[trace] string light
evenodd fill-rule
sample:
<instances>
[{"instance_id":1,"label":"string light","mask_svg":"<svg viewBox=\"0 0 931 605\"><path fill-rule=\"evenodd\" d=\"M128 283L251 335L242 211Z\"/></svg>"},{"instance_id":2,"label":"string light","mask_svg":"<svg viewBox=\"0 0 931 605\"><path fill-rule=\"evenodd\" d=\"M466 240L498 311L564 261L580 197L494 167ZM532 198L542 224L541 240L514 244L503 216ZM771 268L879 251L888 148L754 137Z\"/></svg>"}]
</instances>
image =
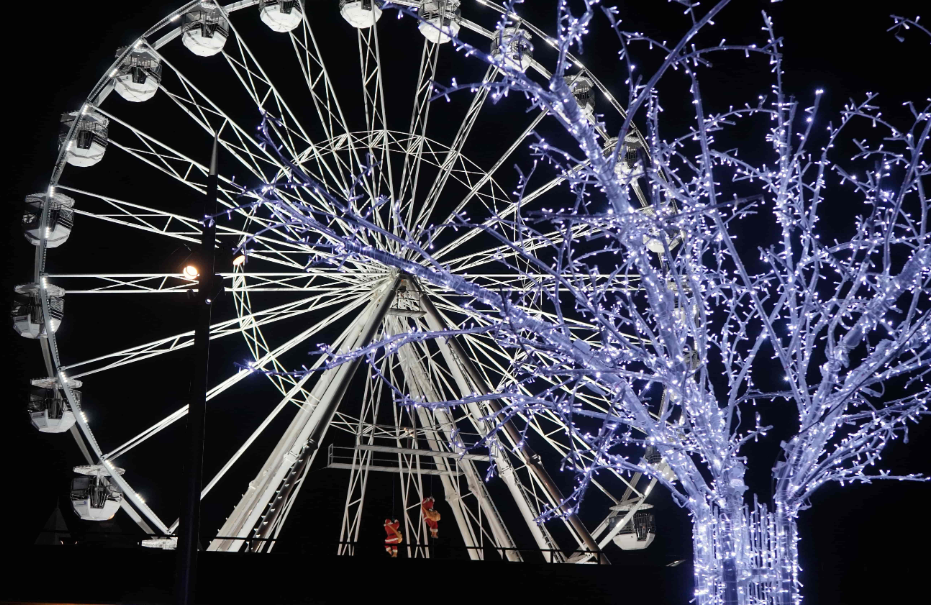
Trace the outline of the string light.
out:
<instances>
[{"instance_id":1,"label":"string light","mask_svg":"<svg viewBox=\"0 0 931 605\"><path fill-rule=\"evenodd\" d=\"M585 98L564 75L574 64L568 49L583 42L599 2L586 0L580 15L559 3L559 36L543 39L560 50L553 78L543 86L519 70L496 64L506 76L491 83L434 85L435 98L484 87L496 98L517 91L554 118L578 145L566 152L539 138L529 144L534 168L548 166L566 182L562 208L514 207L477 221L460 212L446 224L409 231L384 226L406 224L398 204L362 204L355 192L382 167L369 156L341 199L283 154L276 135L284 126L266 113L257 132L285 169L289 187L300 188L313 203L285 204L274 183L244 192L248 208L267 205L282 231L300 232L314 263L370 265L385 274L401 273L472 302L463 304L474 321L449 330L409 330L356 351L339 352L321 346L322 369L420 341L482 335L514 353L506 372L515 378L495 394L474 393L467 401L486 406L484 422L500 428L503 419L557 418L573 443L562 464L577 480L566 500L540 512L539 522L578 511L598 472L641 473L658 481L692 515L696 598L699 604L800 603L797 519L814 492L828 482L847 484L884 479L919 480L878 469L885 444L907 434L908 423L928 414L926 374L931 363L931 242L916 218L931 210L919 181L929 170L922 154L931 108L913 112L914 124L904 132L887 124L872 93L846 106L835 119L821 115L822 88L797 101L782 91L781 43L770 18L764 15L764 43L700 48L690 43L712 20L688 5L695 24L675 46L613 25L624 44L623 62L637 45L663 54L654 82L684 76L690 85L694 123L679 133L663 120L662 89L629 82L628 115L642 116L644 131L626 122L610 145ZM768 96L712 114L704 107L697 68L708 54L722 50L765 59L777 77ZM491 235L502 244L493 258L523 280L522 288L485 288L479 276L457 271L432 252L435 235L447 228ZM743 445L767 438L777 413L758 404L769 402L790 405L799 430L781 444L781 457L771 471L775 488L771 504L760 503L743 479L748 470L771 462L749 459ZM836 186L852 186L860 204L855 217L825 215L824 204ZM876 139L856 139L857 157L843 156L836 145L858 121L876 126ZM432 408L460 406L466 401L429 401L404 394L371 364L401 404ZM818 222L850 221L848 240L822 243ZM751 139L746 122L757 118L767 125L764 140ZM455 39L466 54L494 64L494 58ZM753 163L764 145L776 161ZM529 177L522 175L514 197L519 198ZM916 21L896 20L896 33ZM726 138L731 131L747 154ZM494 429L483 445L495 447Z\"/></svg>"}]
</instances>

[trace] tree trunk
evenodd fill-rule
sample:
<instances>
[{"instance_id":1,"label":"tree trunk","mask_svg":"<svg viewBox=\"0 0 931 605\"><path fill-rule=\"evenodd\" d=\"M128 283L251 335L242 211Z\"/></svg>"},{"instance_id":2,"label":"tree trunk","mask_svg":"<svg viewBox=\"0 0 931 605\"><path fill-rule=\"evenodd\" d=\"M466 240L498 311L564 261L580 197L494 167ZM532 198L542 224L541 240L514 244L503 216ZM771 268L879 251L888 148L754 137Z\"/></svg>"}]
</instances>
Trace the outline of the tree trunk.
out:
<instances>
[{"instance_id":1,"label":"tree trunk","mask_svg":"<svg viewBox=\"0 0 931 605\"><path fill-rule=\"evenodd\" d=\"M754 499L754 506L732 505L725 509L709 506L693 511L693 536L696 602L701 605L800 605L797 580L797 559L795 518L786 508L783 513L771 513Z\"/></svg>"},{"instance_id":2,"label":"tree trunk","mask_svg":"<svg viewBox=\"0 0 931 605\"><path fill-rule=\"evenodd\" d=\"M797 544L798 540L796 520L797 512L777 499L776 504L775 522L778 569L778 591L776 604L781 605L799 605L801 601L798 579L798 555Z\"/></svg>"}]
</instances>

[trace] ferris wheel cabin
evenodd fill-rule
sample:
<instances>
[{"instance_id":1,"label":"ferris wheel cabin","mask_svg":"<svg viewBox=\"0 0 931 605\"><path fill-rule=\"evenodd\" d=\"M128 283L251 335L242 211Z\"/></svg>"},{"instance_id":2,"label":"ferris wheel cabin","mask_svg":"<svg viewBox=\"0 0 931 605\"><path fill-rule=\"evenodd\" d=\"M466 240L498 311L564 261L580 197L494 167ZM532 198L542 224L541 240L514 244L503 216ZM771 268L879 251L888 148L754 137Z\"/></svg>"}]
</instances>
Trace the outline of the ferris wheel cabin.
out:
<instances>
[{"instance_id":1,"label":"ferris wheel cabin","mask_svg":"<svg viewBox=\"0 0 931 605\"><path fill-rule=\"evenodd\" d=\"M641 141L637 135L633 133L629 133L624 137L624 142L621 148L618 152L618 158L615 167L615 172L618 177L626 180L638 178L643 175L643 165L640 156L643 146ZM604 150L606 157L614 153L617 143L617 138L612 137L607 143Z\"/></svg>"},{"instance_id":2,"label":"ferris wheel cabin","mask_svg":"<svg viewBox=\"0 0 931 605\"><path fill-rule=\"evenodd\" d=\"M640 510L636 510L633 517L619 532L613 539L614 543L623 550L643 550L650 546L655 538L656 532L655 517L652 511L648 510L652 506L648 504L643 504Z\"/></svg>"},{"instance_id":3,"label":"ferris wheel cabin","mask_svg":"<svg viewBox=\"0 0 931 605\"><path fill-rule=\"evenodd\" d=\"M74 199L59 193L54 193L51 197L49 204L47 227L43 230L41 226L41 220L46 193L36 193L26 197L22 223L24 235L29 242L37 246L45 239L47 248L54 248L64 243L69 237L73 227L74 213L73 209Z\"/></svg>"},{"instance_id":4,"label":"ferris wheel cabin","mask_svg":"<svg viewBox=\"0 0 931 605\"><path fill-rule=\"evenodd\" d=\"M119 509L122 501L122 492L117 486L109 484L105 477L112 471L98 465L93 466L79 466L74 468L75 472L85 476L73 478L70 496L73 510L82 520L93 521L105 521L111 519ZM122 475L122 469L113 468L112 472L118 472Z\"/></svg>"},{"instance_id":5,"label":"ferris wheel cabin","mask_svg":"<svg viewBox=\"0 0 931 605\"><path fill-rule=\"evenodd\" d=\"M47 337L47 329L54 333L58 328L63 316L64 290L58 286L48 285L43 288L34 283L16 286L11 313L14 328L21 336L31 339ZM45 319L41 299L43 295L48 295L48 305L50 316L47 323Z\"/></svg>"},{"instance_id":6,"label":"ferris wheel cabin","mask_svg":"<svg viewBox=\"0 0 931 605\"><path fill-rule=\"evenodd\" d=\"M451 38L457 36L460 29L461 15L459 0L426 0L420 5L419 14L423 21L419 24L418 28L422 35L432 42L438 44L449 42Z\"/></svg>"},{"instance_id":7,"label":"ferris wheel cabin","mask_svg":"<svg viewBox=\"0 0 931 605\"><path fill-rule=\"evenodd\" d=\"M158 90L162 75L162 66L160 60L145 49L133 49L126 57L118 68L117 75L113 77L115 91L124 99L131 102L143 102L152 98ZM125 47L117 50L116 56L119 56L126 50Z\"/></svg>"},{"instance_id":8,"label":"ferris wheel cabin","mask_svg":"<svg viewBox=\"0 0 931 605\"><path fill-rule=\"evenodd\" d=\"M199 7L184 14L182 29L182 42L186 48L196 55L204 57L213 56L221 52L229 35L229 24L217 6L211 3L203 2Z\"/></svg>"},{"instance_id":9,"label":"ferris wheel cabin","mask_svg":"<svg viewBox=\"0 0 931 605\"><path fill-rule=\"evenodd\" d=\"M533 46L528 32L514 27L506 27L497 32L492 43L490 54L496 58L503 58L506 65L526 73L532 62L532 56Z\"/></svg>"},{"instance_id":10,"label":"ferris wheel cabin","mask_svg":"<svg viewBox=\"0 0 931 605\"><path fill-rule=\"evenodd\" d=\"M584 76L578 75L576 76L570 76L566 78L566 82L569 86L582 112L586 118L590 119L594 118L595 100L594 86L592 80Z\"/></svg>"},{"instance_id":11,"label":"ferris wheel cabin","mask_svg":"<svg viewBox=\"0 0 931 605\"><path fill-rule=\"evenodd\" d=\"M59 144L66 146L66 160L68 164L78 167L87 167L95 165L103 158L108 142L108 119L91 111L82 110L63 114L61 120ZM69 139L68 135L72 128L74 124L73 136Z\"/></svg>"},{"instance_id":12,"label":"ferris wheel cabin","mask_svg":"<svg viewBox=\"0 0 931 605\"><path fill-rule=\"evenodd\" d=\"M58 380L54 378L32 380L33 387L30 392L27 408L32 425L41 432L48 433L61 433L67 431L75 424L76 420L73 410L61 391ZM78 402L80 401L80 392L72 388L72 393ZM80 381L69 381L69 386L80 386Z\"/></svg>"},{"instance_id":13,"label":"ferris wheel cabin","mask_svg":"<svg viewBox=\"0 0 931 605\"><path fill-rule=\"evenodd\" d=\"M297 0L261 0L259 4L260 16L261 21L274 31L283 33L292 31L300 25L302 20L302 4Z\"/></svg>"},{"instance_id":14,"label":"ferris wheel cabin","mask_svg":"<svg viewBox=\"0 0 931 605\"><path fill-rule=\"evenodd\" d=\"M381 9L375 4L374 0L340 0L339 7L341 15L349 24L358 29L365 29L370 27L378 21L381 15Z\"/></svg>"}]
</instances>

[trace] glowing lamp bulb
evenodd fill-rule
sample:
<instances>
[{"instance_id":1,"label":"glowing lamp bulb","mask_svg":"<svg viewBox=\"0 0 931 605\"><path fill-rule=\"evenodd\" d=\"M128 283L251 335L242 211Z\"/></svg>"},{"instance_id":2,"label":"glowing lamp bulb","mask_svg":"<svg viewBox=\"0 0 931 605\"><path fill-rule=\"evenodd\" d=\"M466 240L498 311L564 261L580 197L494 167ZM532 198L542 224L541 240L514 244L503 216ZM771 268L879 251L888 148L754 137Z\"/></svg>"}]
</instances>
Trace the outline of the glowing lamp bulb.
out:
<instances>
[{"instance_id":1,"label":"glowing lamp bulb","mask_svg":"<svg viewBox=\"0 0 931 605\"><path fill-rule=\"evenodd\" d=\"M232 261L233 266L237 267L241 266L245 263L246 259L245 255L238 255L238 256L234 258L233 263Z\"/></svg>"},{"instance_id":2,"label":"glowing lamp bulb","mask_svg":"<svg viewBox=\"0 0 931 605\"><path fill-rule=\"evenodd\" d=\"M183 272L184 276L190 279L194 279L198 277L198 272L197 268L193 265L188 265L184 267Z\"/></svg>"}]
</instances>

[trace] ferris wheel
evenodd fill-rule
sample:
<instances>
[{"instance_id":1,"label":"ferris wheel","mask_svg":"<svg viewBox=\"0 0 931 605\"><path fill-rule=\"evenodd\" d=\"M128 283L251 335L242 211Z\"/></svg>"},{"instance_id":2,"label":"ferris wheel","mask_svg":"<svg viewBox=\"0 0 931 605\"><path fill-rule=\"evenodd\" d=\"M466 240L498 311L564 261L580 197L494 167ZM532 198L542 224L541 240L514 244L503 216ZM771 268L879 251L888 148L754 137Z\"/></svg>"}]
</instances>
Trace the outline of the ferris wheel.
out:
<instances>
[{"instance_id":1,"label":"ferris wheel","mask_svg":"<svg viewBox=\"0 0 931 605\"><path fill-rule=\"evenodd\" d=\"M506 10L490 1L427 0L392 3L418 11L421 20L387 18L389 6L377 0L244 0L227 4L197 0L172 12L123 49L81 106L62 115L59 154L46 191L26 196L23 231L36 250L33 282L17 286L13 327L26 338L39 340L49 375L34 380L28 410L38 431L73 434L86 459L72 485L73 508L83 519L102 520L122 511L154 538L149 544L168 546L177 527L165 454L184 427L188 351L195 334L179 321L199 272L186 256L199 241L203 217L197 214L210 170L203 155L216 137L220 151L218 249L229 251L248 243L249 257L227 257L217 271L224 281L226 315L216 315L210 332L213 360L208 402L210 421L226 428L209 436L202 501L221 512L209 550L272 550L301 488L313 489L309 471L317 456L346 479L339 554L355 553L370 475L391 474L398 485L407 556L430 557L429 534L422 507L436 479L452 518L471 558L591 562L611 543L627 550L648 547L656 532L646 499L657 480L616 474L598 481L604 520L590 531L574 514L544 525L535 521L547 506L557 506L563 496L551 472L573 445L557 417L531 417L526 438L508 423L483 452L469 447L488 436L495 408L479 400L449 409L397 406L391 387L421 401L453 401L513 384L515 355L486 335L471 334L382 350L369 359L318 371L324 359L306 356L321 343L343 352L413 330L449 330L481 319L462 298L370 262L331 267L311 263L304 234L276 228L275 212L243 203L242 196L287 174L285 156L338 198L392 199L401 211L372 215L387 232L417 234L458 214L511 216L518 210L505 164L516 160L534 131L546 127L547 114L489 102L487 88L478 87L451 103L431 102L432 82L480 64L476 81L493 82L501 74L453 49L453 35L544 81L552 74L543 66L556 41L524 19L495 27ZM507 252L477 229L444 230L433 255L452 270L489 288L523 288L527 278L500 261ZM578 72L568 77L580 105L594 121L596 100L602 123L623 119L624 110L593 73L573 56ZM560 176L527 188L523 206L559 196ZM635 130L625 141L618 170L633 171L642 139ZM276 120L278 156L255 128L266 114ZM320 200L299 187L281 192L284 204L319 204ZM543 555L523 553L513 535L518 524ZM607 153L619 143L600 130ZM492 463L499 489L486 482ZM420 57L405 52L416 38ZM669 468L658 458L649 460L664 472ZM394 246L373 236L372 246Z\"/></svg>"}]
</instances>

